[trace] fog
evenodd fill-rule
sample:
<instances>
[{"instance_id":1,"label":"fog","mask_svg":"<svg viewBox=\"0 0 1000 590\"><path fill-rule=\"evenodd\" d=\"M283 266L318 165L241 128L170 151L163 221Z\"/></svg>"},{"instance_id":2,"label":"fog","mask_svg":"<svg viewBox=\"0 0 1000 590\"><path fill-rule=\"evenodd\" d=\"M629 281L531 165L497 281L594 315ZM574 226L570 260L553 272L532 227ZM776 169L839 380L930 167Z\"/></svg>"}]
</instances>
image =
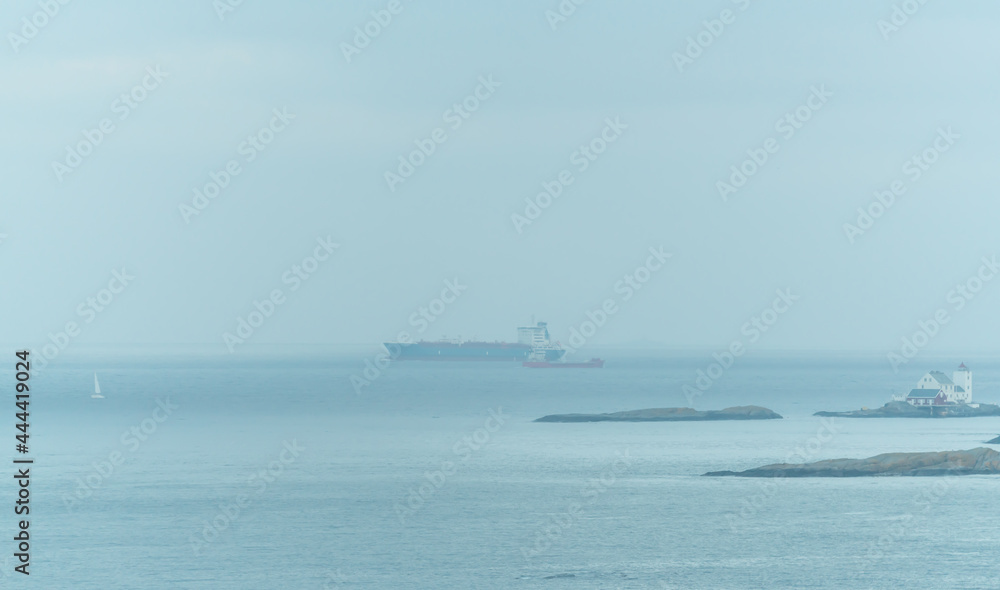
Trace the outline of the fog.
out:
<instances>
[{"instance_id":1,"label":"fog","mask_svg":"<svg viewBox=\"0 0 1000 590\"><path fill-rule=\"evenodd\" d=\"M244 2L235 7L205 0L136 5L94 0L65 5L40 28L24 23L40 10L34 1L8 2L1 25L8 43L0 55L3 190L0 220L0 340L11 346L41 347L76 323L71 345L196 345L240 353L224 339L257 309L262 317L245 344L377 344L407 331L413 338L453 337L514 340L516 326L543 320L564 344L582 328L586 347L724 348L739 339L760 350L901 351L907 337L924 353L995 352L1000 285L993 285L997 212L995 162L1000 159L996 29L1000 8L987 1L926 3L909 16L885 2L586 2L559 15L559 2Z\"/></svg>"}]
</instances>

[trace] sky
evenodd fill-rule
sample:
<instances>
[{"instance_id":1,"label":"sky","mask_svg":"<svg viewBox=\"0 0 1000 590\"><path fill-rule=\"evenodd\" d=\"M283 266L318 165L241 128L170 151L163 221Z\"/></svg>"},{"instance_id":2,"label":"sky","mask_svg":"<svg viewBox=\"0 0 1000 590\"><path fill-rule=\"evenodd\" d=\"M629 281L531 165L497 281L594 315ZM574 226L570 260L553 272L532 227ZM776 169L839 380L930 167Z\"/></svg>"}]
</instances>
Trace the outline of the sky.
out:
<instances>
[{"instance_id":1,"label":"sky","mask_svg":"<svg viewBox=\"0 0 1000 590\"><path fill-rule=\"evenodd\" d=\"M702 2L512 1L497 3L412 0L337 3L186 0L162 3L11 1L0 8L0 126L4 140L0 145L0 341L15 348L57 342L73 321L72 345L203 345L223 352L244 350L226 341L257 308L261 315L243 344L378 344L407 332L413 339L451 337L513 340L516 326L543 319L562 343L583 329L584 348L619 346L723 350L736 341L762 350L901 351L908 337L923 351L983 354L998 350L1000 282L991 283L997 240L996 162L1000 157L998 5L991 2L850 0L834 3L746 0Z\"/></svg>"}]
</instances>

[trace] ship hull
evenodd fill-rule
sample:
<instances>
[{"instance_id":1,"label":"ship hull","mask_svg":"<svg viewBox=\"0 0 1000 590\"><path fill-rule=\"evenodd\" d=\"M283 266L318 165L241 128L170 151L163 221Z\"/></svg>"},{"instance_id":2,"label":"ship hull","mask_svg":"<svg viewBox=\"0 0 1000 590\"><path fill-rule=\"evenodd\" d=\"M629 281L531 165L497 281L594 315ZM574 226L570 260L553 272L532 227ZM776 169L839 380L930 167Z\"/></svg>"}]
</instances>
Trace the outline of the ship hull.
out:
<instances>
[{"instance_id":1,"label":"ship hull","mask_svg":"<svg viewBox=\"0 0 1000 590\"><path fill-rule=\"evenodd\" d=\"M522 363L522 367L535 368L603 368L604 364L604 361L600 359L591 359L590 361L577 363L538 361L526 361Z\"/></svg>"},{"instance_id":2,"label":"ship hull","mask_svg":"<svg viewBox=\"0 0 1000 590\"><path fill-rule=\"evenodd\" d=\"M528 359L534 349L530 346L510 343L483 343L467 342L459 344L427 342L417 343L383 343L391 357L397 360L436 361L512 362L524 361ZM547 361L557 361L565 355L565 349L548 349L543 351Z\"/></svg>"}]
</instances>

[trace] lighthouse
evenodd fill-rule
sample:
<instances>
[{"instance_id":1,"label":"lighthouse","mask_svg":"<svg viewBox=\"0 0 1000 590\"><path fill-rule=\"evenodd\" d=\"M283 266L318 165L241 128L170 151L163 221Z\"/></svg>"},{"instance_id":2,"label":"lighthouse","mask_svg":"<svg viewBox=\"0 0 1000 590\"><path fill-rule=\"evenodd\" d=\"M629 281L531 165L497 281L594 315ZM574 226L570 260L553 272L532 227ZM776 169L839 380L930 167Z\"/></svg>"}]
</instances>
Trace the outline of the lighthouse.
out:
<instances>
[{"instance_id":1,"label":"lighthouse","mask_svg":"<svg viewBox=\"0 0 1000 590\"><path fill-rule=\"evenodd\" d=\"M963 363L953 374L952 380L941 371L932 371L926 374L918 383L916 388L907 395L906 400L910 404L919 406L934 405L967 404L975 406L972 402L972 384L971 371Z\"/></svg>"},{"instance_id":2,"label":"lighthouse","mask_svg":"<svg viewBox=\"0 0 1000 590\"><path fill-rule=\"evenodd\" d=\"M958 369L953 374L952 380L956 386L955 397L955 401L962 403L972 403L972 377L971 372L963 362Z\"/></svg>"}]
</instances>

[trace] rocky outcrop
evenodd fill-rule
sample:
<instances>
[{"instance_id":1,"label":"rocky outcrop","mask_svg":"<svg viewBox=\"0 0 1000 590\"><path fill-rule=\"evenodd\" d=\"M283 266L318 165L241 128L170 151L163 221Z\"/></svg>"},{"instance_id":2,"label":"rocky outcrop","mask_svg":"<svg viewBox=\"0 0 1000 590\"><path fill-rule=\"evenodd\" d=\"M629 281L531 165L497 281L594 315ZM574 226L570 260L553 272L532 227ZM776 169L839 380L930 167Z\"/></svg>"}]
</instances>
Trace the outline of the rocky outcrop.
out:
<instances>
[{"instance_id":1,"label":"rocky outcrop","mask_svg":"<svg viewBox=\"0 0 1000 590\"><path fill-rule=\"evenodd\" d=\"M766 408L755 406L741 406L728 408L722 410L698 411L691 408L659 408L600 414L564 414L550 415L539 418L534 422L605 422L609 421L622 422L677 421L743 420L759 420L782 419L782 416Z\"/></svg>"},{"instance_id":2,"label":"rocky outcrop","mask_svg":"<svg viewBox=\"0 0 1000 590\"><path fill-rule=\"evenodd\" d=\"M1000 436L998 436L998 437L992 440L987 442L986 444L989 444L1000 445Z\"/></svg>"},{"instance_id":3,"label":"rocky outcrop","mask_svg":"<svg viewBox=\"0 0 1000 590\"><path fill-rule=\"evenodd\" d=\"M865 409L842 412L832 412L828 411L816 412L815 416L855 418L942 418L1000 416L1000 406L989 404L980 404L976 407L965 405L917 407L904 401L886 403L883 407L874 409Z\"/></svg>"},{"instance_id":4,"label":"rocky outcrop","mask_svg":"<svg viewBox=\"0 0 1000 590\"><path fill-rule=\"evenodd\" d=\"M705 473L705 476L770 477L854 477L877 476L940 476L963 475L1000 475L1000 452L981 447L972 450L962 451L918 453L888 453L865 459L836 459L804 464L774 464L739 472L725 471Z\"/></svg>"}]
</instances>

